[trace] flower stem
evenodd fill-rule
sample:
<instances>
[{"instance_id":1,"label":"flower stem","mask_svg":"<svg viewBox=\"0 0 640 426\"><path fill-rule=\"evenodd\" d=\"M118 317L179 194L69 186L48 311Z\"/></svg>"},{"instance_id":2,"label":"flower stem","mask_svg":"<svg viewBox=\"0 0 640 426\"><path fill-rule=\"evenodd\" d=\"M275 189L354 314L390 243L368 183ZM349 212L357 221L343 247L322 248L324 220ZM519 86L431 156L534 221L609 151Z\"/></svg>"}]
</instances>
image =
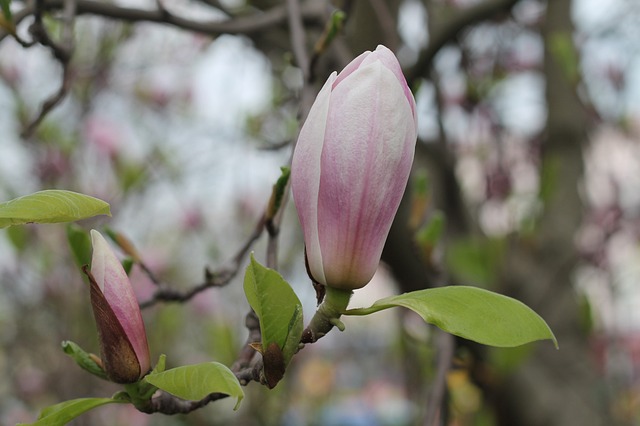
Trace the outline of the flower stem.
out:
<instances>
[{"instance_id":1,"label":"flower stem","mask_svg":"<svg viewBox=\"0 0 640 426\"><path fill-rule=\"evenodd\" d=\"M343 290L330 287L326 287L326 293L323 303L320 305L305 331L303 332L302 343L313 343L322 337L331 330L334 326L343 332L345 325L340 321L340 317L347 307L353 292L349 290Z\"/></svg>"}]
</instances>

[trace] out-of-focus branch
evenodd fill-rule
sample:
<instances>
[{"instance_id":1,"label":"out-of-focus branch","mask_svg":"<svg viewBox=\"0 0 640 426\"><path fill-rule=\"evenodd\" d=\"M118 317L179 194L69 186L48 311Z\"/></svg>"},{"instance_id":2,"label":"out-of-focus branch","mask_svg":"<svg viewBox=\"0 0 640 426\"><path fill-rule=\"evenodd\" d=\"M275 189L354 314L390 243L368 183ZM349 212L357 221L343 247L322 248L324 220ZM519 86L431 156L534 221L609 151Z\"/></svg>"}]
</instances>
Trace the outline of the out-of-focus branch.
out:
<instances>
[{"instance_id":1,"label":"out-of-focus branch","mask_svg":"<svg viewBox=\"0 0 640 426\"><path fill-rule=\"evenodd\" d=\"M441 419L447 409L445 405L446 384L447 375L451 366L454 353L455 343L454 337L451 334L438 330L438 339L437 343L438 355L436 369L436 374L432 384L432 390L427 403L426 415L424 422L424 426L437 426Z\"/></svg>"},{"instance_id":2,"label":"out-of-focus branch","mask_svg":"<svg viewBox=\"0 0 640 426\"><path fill-rule=\"evenodd\" d=\"M128 7L94 0L77 0L77 15L90 14L127 22L152 22L171 25L186 30L210 35L231 34L248 34L265 30L271 27L283 24L287 18L287 8L283 6L278 6L263 12L257 12L249 16L222 21L198 21L185 18L159 8L154 10ZM324 6L321 2L305 2L300 9L301 16L305 19L317 19ZM50 11L62 9L66 0L45 0L43 6L45 10ZM30 15L27 7L19 16Z\"/></svg>"},{"instance_id":3,"label":"out-of-focus branch","mask_svg":"<svg viewBox=\"0 0 640 426\"><path fill-rule=\"evenodd\" d=\"M519 0L486 0L470 7L461 9L454 13L448 18L443 14L438 14L434 7L430 7L430 26L429 43L427 47L421 51L418 59L414 67L406 72L408 82L416 79L427 75L433 59L438 52L449 42L455 39L463 30L472 25L492 18L501 13L509 11ZM446 12L451 12L448 8ZM438 16L431 16L433 14Z\"/></svg>"},{"instance_id":4,"label":"out-of-focus branch","mask_svg":"<svg viewBox=\"0 0 640 426\"><path fill-rule=\"evenodd\" d=\"M37 127L50 111L58 105L66 96L71 87L71 74L69 65L74 47L74 26L77 9L75 0L64 0L63 4L64 8L62 22L63 20L62 30L61 43L56 43L49 35L43 23L42 16L44 5L44 1L40 0L36 2L36 10L34 14L34 22L29 29L34 41L39 43L49 48L62 67L62 79L59 90L45 101L41 107L39 114L26 126L21 135L24 139L31 136Z\"/></svg>"},{"instance_id":5,"label":"out-of-focus branch","mask_svg":"<svg viewBox=\"0 0 640 426\"><path fill-rule=\"evenodd\" d=\"M583 178L584 161L583 149L588 140L589 117L576 89L576 76L568 75L562 61L567 59L554 50L554 42L559 37L565 37L571 50L576 48L570 43L574 32L571 13L572 0L547 1L545 22L542 33L545 40L544 72L546 84L545 96L548 113L541 153L541 171L545 176L548 186L543 197L544 207L533 239L520 241L509 250L503 284L506 291L524 302L544 318L557 337L561 347L560 352L545 345L536 345L534 353L503 381L495 398L502 410L498 412L500 425L518 424L523 426L576 424L588 426L615 423L610 417L606 403L593 392L602 380L597 373L593 359L583 355L591 351L574 285L574 271L579 259L574 238L582 221L584 209L579 189Z\"/></svg>"},{"instance_id":6,"label":"out-of-focus branch","mask_svg":"<svg viewBox=\"0 0 640 426\"><path fill-rule=\"evenodd\" d=\"M396 30L396 23L387 1L383 0L370 0L371 6L383 32L386 46L393 51L397 50L399 43L399 36Z\"/></svg>"},{"instance_id":7,"label":"out-of-focus branch","mask_svg":"<svg viewBox=\"0 0 640 426\"><path fill-rule=\"evenodd\" d=\"M287 0L288 21L290 32L290 41L298 67L302 70L304 79L306 82L309 76L309 59L306 47L306 36L304 30L300 5L298 0Z\"/></svg>"},{"instance_id":8,"label":"out-of-focus branch","mask_svg":"<svg viewBox=\"0 0 640 426\"><path fill-rule=\"evenodd\" d=\"M158 289L150 299L140 303L142 309L147 308L161 302L186 302L201 292L213 287L222 287L229 283L238 273L242 264L242 261L253 244L262 234L265 224L264 214L256 224L252 233L242 246L227 265L215 271L205 270L205 281L186 291L182 291L160 284Z\"/></svg>"}]
</instances>

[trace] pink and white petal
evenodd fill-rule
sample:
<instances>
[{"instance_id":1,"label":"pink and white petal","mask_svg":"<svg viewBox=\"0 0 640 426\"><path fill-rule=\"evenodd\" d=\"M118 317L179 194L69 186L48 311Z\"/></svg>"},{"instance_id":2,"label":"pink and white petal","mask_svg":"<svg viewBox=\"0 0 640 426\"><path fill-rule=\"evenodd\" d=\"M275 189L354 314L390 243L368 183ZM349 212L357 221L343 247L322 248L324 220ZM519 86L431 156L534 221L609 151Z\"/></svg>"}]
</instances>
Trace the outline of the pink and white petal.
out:
<instances>
[{"instance_id":1,"label":"pink and white petal","mask_svg":"<svg viewBox=\"0 0 640 426\"><path fill-rule=\"evenodd\" d=\"M334 90L325 140L322 162L322 173L319 197L319 215L320 239L325 263L330 269L324 268L327 280L331 285L357 288L365 285L375 272L388 230L405 186L413 153L407 154L404 147L407 127L413 128L412 114L401 87L394 74L378 60L368 65L362 66ZM400 188L393 182L401 182Z\"/></svg>"},{"instance_id":2,"label":"pink and white petal","mask_svg":"<svg viewBox=\"0 0 640 426\"><path fill-rule=\"evenodd\" d=\"M294 201L304 235L307 257L311 273L314 279L322 284L326 284L323 267L323 258L319 243L317 214L318 210L318 196L321 168L320 162L323 149L327 120L327 116L332 95L331 90L337 74L335 71L330 76L319 93L300 132L292 161L292 189Z\"/></svg>"}]
</instances>

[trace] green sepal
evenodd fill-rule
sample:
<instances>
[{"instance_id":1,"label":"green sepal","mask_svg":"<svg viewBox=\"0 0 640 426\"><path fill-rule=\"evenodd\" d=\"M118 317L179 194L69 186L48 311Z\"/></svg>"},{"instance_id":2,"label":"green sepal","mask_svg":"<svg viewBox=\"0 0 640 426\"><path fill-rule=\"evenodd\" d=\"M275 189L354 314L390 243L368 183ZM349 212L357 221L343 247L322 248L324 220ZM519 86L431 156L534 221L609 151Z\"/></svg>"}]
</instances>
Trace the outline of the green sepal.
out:
<instances>
[{"instance_id":1,"label":"green sepal","mask_svg":"<svg viewBox=\"0 0 640 426\"><path fill-rule=\"evenodd\" d=\"M135 407L144 412L154 394L159 388L146 380L142 379L136 383L126 384L124 385L125 391L118 394L121 397L132 403ZM162 353L156 365L148 375L153 375L161 373L165 371L166 355Z\"/></svg>"}]
</instances>

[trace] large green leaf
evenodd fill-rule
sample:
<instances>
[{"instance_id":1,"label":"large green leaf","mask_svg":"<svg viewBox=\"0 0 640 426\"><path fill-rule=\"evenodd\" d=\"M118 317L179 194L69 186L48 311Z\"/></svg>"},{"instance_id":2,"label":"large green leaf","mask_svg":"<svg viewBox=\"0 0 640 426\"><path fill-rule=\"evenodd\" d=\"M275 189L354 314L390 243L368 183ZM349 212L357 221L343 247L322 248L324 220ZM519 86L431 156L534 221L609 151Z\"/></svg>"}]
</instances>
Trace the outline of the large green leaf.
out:
<instances>
[{"instance_id":1,"label":"large green leaf","mask_svg":"<svg viewBox=\"0 0 640 426\"><path fill-rule=\"evenodd\" d=\"M266 350L273 342L283 351L285 367L297 350L302 333L303 325L302 305L299 299L291 287L277 271L263 266L251 255L251 262L246 271L244 282L244 289L248 302L259 318L262 336L262 345Z\"/></svg>"},{"instance_id":2,"label":"large green leaf","mask_svg":"<svg viewBox=\"0 0 640 426\"><path fill-rule=\"evenodd\" d=\"M531 309L519 301L496 293L474 287L450 286L417 291L378 300L370 308L359 308L346 311L344 315L366 315L396 306L403 306L416 312L427 322L435 325L449 333L484 344L499 347L512 347L538 340L551 339L557 348L557 341L551 330L543 319Z\"/></svg>"},{"instance_id":3,"label":"large green leaf","mask_svg":"<svg viewBox=\"0 0 640 426\"><path fill-rule=\"evenodd\" d=\"M301 302L291 287L277 271L265 267L256 261L252 253L250 265L246 269L244 284L244 289L248 302L255 312L259 319L262 339L261 348L264 364L263 372L269 389L275 387L284 375L286 368L294 354L297 352L303 329L303 316Z\"/></svg>"},{"instance_id":4,"label":"large green leaf","mask_svg":"<svg viewBox=\"0 0 640 426\"><path fill-rule=\"evenodd\" d=\"M0 228L15 225L30 223L46 223L69 222L100 215L110 215L110 209L108 203L93 197L65 190L45 190L28 195L0 204Z\"/></svg>"},{"instance_id":5,"label":"large green leaf","mask_svg":"<svg viewBox=\"0 0 640 426\"><path fill-rule=\"evenodd\" d=\"M37 421L29 424L20 424L17 426L60 426L66 424L87 411L107 404L118 403L126 403L127 401L121 399L109 398L81 398L63 402L43 409Z\"/></svg>"},{"instance_id":6,"label":"large green leaf","mask_svg":"<svg viewBox=\"0 0 640 426\"><path fill-rule=\"evenodd\" d=\"M237 398L237 403L234 409L237 409L241 401L244 397L244 393L240 384L233 372L222 364L215 362L208 362L199 364L178 367L162 372L155 373L153 372L143 378L145 381L173 395L186 400L200 400L212 393L223 393Z\"/></svg>"}]
</instances>

